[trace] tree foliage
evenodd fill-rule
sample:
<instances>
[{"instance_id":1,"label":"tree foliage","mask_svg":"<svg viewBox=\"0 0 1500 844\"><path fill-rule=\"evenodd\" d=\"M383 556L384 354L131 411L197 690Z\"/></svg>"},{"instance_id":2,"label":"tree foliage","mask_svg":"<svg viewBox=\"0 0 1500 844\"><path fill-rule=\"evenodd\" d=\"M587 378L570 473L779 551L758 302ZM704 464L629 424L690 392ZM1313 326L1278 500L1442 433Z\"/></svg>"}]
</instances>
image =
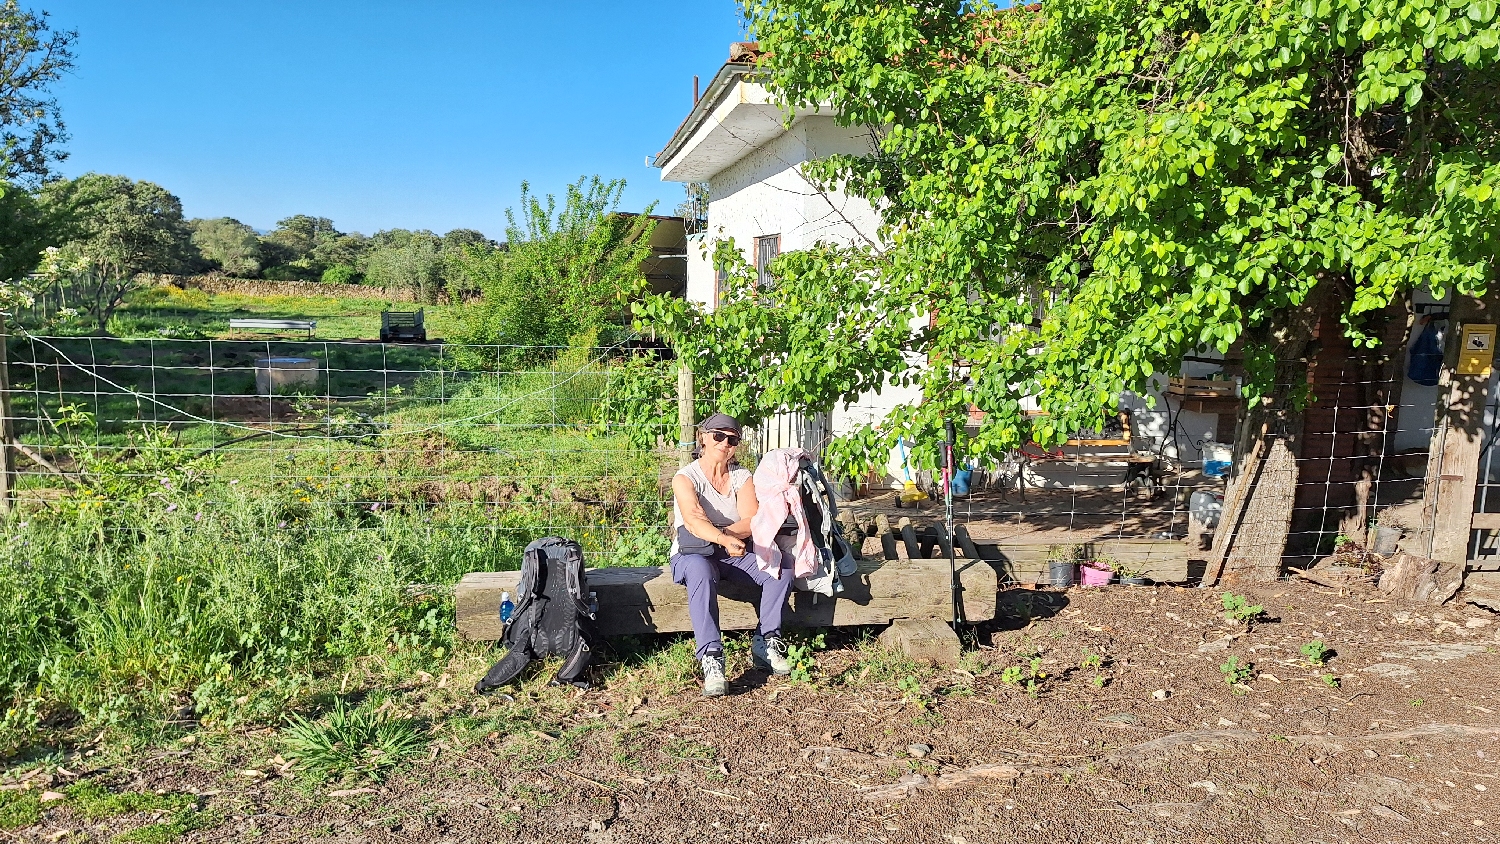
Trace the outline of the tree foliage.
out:
<instances>
[{"instance_id":1,"label":"tree foliage","mask_svg":"<svg viewBox=\"0 0 1500 844\"><path fill-rule=\"evenodd\" d=\"M369 284L396 289L410 289L420 302L435 302L443 287L442 240L430 231L413 231L394 229L377 233L372 239L372 246L366 258L364 274Z\"/></svg>"},{"instance_id":2,"label":"tree foliage","mask_svg":"<svg viewBox=\"0 0 1500 844\"><path fill-rule=\"evenodd\" d=\"M1423 286L1477 294L1494 278L1500 234L1500 161L1495 123L1500 113L1500 31L1494 0L1083 0L1004 10L958 0L897 4L869 0L753 0L745 13L765 52L765 80L788 110L831 106L841 123L872 126L880 141L877 153L813 161L805 170L813 180L872 200L884 218L879 250L823 246L779 259L770 291L738 285L725 309L710 316L656 302L654 317L669 323L690 349L715 348L710 375L741 382L763 411L784 398L820 410L846 399L871 373L921 384L924 401L853 437L839 452L852 464L872 458L904 432L934 443L941 420L963 418L972 404L988 414L969 451L994 454L1031 437L1050 443L1100 423L1126 391L1142 392L1194 351L1244 349L1253 396L1274 390L1277 366L1302 356L1308 309L1336 308L1357 343L1373 343L1365 321L1404 291ZM1023 414L1023 398L1035 397L1045 416ZM792 348L795 327L814 348ZM849 319L864 325L842 336Z\"/></svg>"},{"instance_id":3,"label":"tree foliage","mask_svg":"<svg viewBox=\"0 0 1500 844\"><path fill-rule=\"evenodd\" d=\"M0 144L3 148L4 178L34 186L50 174L52 164L62 161L67 155L57 146L68 139L56 100L49 96L51 86L74 67L73 45L77 38L77 31L52 31L47 14L22 9L16 0L6 0L0 7Z\"/></svg>"},{"instance_id":4,"label":"tree foliage","mask_svg":"<svg viewBox=\"0 0 1500 844\"><path fill-rule=\"evenodd\" d=\"M183 268L191 253L190 233L178 198L156 184L124 177L89 173L76 179L48 183L39 194L44 208L61 222L63 244L46 262L50 272L80 275L88 280L90 291L88 310L101 332L142 273L174 273Z\"/></svg>"},{"instance_id":5,"label":"tree foliage","mask_svg":"<svg viewBox=\"0 0 1500 844\"><path fill-rule=\"evenodd\" d=\"M246 278L257 277L262 265L262 252L260 239L253 228L233 218L222 217L209 219L197 219L190 221L188 225L191 231L191 243L201 260L196 262L198 268L222 271L231 276Z\"/></svg>"},{"instance_id":6,"label":"tree foliage","mask_svg":"<svg viewBox=\"0 0 1500 844\"><path fill-rule=\"evenodd\" d=\"M554 196L538 197L523 183L519 217L509 208L506 249L467 248L462 263L472 285L480 291L480 299L466 308L459 337L462 343L512 347L535 346L564 347L585 337L593 337L610 324L622 324L628 312L627 298L643 289L641 262L650 255L649 235L654 224L648 214L624 215L617 212L625 180L603 181L596 176L568 186L561 210ZM514 363L521 350L500 350L496 364Z\"/></svg>"}]
</instances>

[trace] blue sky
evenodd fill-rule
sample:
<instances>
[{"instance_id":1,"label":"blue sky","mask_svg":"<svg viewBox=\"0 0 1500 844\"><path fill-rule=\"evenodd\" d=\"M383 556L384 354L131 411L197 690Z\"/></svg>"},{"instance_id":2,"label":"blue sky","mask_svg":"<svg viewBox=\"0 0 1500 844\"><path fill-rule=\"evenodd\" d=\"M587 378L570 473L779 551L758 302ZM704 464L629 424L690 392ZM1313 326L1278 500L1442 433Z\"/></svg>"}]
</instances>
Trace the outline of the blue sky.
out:
<instances>
[{"instance_id":1,"label":"blue sky","mask_svg":"<svg viewBox=\"0 0 1500 844\"><path fill-rule=\"evenodd\" d=\"M537 191L558 193L582 174L626 178L628 185L622 208L635 211L656 200L658 212L669 213L683 195L680 184L664 183L644 159L660 149L691 107L693 74L707 82L726 59L730 42L745 38L734 0L673 0L645 3L407 0L403 2L172 0L23 0L23 6L51 11L54 27L79 29L77 71L55 89L71 136L62 174L113 173L159 183L182 198L188 217L232 216L262 230L296 212L328 217L343 231L474 228L498 238L524 179Z\"/></svg>"}]
</instances>

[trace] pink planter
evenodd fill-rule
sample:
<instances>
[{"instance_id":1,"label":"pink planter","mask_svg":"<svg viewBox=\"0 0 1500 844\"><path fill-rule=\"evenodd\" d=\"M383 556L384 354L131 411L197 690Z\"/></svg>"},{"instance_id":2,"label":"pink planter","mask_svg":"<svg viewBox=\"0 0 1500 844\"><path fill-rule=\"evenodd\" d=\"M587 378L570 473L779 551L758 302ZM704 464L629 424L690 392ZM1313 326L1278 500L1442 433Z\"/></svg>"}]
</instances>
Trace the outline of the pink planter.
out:
<instances>
[{"instance_id":1,"label":"pink planter","mask_svg":"<svg viewBox=\"0 0 1500 844\"><path fill-rule=\"evenodd\" d=\"M1086 565L1079 565L1080 585L1085 587L1096 586L1104 586L1110 584L1115 576L1114 571L1099 569Z\"/></svg>"}]
</instances>

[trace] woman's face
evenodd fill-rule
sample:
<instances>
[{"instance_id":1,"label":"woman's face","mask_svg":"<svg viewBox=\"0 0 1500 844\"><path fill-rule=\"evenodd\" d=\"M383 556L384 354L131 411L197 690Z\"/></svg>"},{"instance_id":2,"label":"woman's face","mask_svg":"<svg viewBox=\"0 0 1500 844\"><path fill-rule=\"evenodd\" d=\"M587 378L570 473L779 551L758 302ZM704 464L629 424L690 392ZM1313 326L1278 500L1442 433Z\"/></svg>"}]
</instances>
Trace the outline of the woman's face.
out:
<instances>
[{"instance_id":1,"label":"woman's face","mask_svg":"<svg viewBox=\"0 0 1500 844\"><path fill-rule=\"evenodd\" d=\"M734 452L740 441L740 436L729 431L705 431L702 435L702 442L704 453L709 454L729 455Z\"/></svg>"}]
</instances>

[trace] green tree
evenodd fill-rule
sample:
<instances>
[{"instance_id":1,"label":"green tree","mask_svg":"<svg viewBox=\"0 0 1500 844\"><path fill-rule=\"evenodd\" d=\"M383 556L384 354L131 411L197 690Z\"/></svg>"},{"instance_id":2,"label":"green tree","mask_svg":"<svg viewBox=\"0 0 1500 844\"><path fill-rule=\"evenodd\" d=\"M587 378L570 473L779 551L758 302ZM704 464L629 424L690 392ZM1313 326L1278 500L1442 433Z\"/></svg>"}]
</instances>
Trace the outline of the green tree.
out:
<instances>
[{"instance_id":1,"label":"green tree","mask_svg":"<svg viewBox=\"0 0 1500 844\"><path fill-rule=\"evenodd\" d=\"M394 229L380 232L373 236L371 247L365 257L364 273L367 283L391 289L408 289L419 302L435 302L443 286L442 240L430 231L414 231Z\"/></svg>"},{"instance_id":2,"label":"green tree","mask_svg":"<svg viewBox=\"0 0 1500 844\"><path fill-rule=\"evenodd\" d=\"M229 275L244 278L255 278L261 269L261 241L252 227L232 218L223 217L208 219L195 219L188 223L191 234L191 242L201 257L204 268L221 270Z\"/></svg>"},{"instance_id":3,"label":"green tree","mask_svg":"<svg viewBox=\"0 0 1500 844\"><path fill-rule=\"evenodd\" d=\"M649 235L654 224L648 214L624 215L615 213L625 186L624 179L606 181L594 176L568 186L561 210L553 194L540 199L523 182L519 216L508 208L507 247L501 250L467 249L463 267L481 298L465 308L458 338L462 343L501 346L499 352L475 352L477 365L521 366L529 353L523 347L564 347L576 342L593 342L607 326L625 321L628 298L642 290L641 262L650 255Z\"/></svg>"},{"instance_id":4,"label":"green tree","mask_svg":"<svg viewBox=\"0 0 1500 844\"><path fill-rule=\"evenodd\" d=\"M327 265L319 260L315 252L321 243L337 240L341 236L330 219L299 214L280 220L274 229L261 240L267 278L285 280L318 279Z\"/></svg>"},{"instance_id":5,"label":"green tree","mask_svg":"<svg viewBox=\"0 0 1500 844\"><path fill-rule=\"evenodd\" d=\"M817 183L873 200L884 220L877 249L825 246L780 258L770 290L741 287L730 298L755 304L708 317L661 301L650 312L673 327L687 354L712 351L711 372L748 380L747 401L796 396L819 410L849 397L869 371L922 386L922 401L840 442L833 451L849 471L879 461L900 434L935 444L942 421L965 418L971 405L988 414L966 451L994 457L1031 437L1048 444L1104 422L1124 391L1144 392L1194 352L1244 350L1252 405L1240 451L1284 452L1300 431L1310 325L1332 308L1358 343L1372 344L1379 312L1401 292L1422 286L1477 295L1494 276L1500 236L1500 159L1494 115L1500 112L1495 3L1463 0L1253 2L1249 0L1083 0L1007 10L956 0L904 5L864 0L757 0L745 6L749 24L765 51L766 81L786 108L831 107L842 123L870 127L880 144L872 155L823 158L804 170ZM796 350L767 370L761 343L788 324L831 332L873 310L891 324L926 316L922 330L866 331L844 344ZM1026 416L1020 401L1033 395L1046 415Z\"/></svg>"},{"instance_id":6,"label":"green tree","mask_svg":"<svg viewBox=\"0 0 1500 844\"><path fill-rule=\"evenodd\" d=\"M101 332L142 273L172 273L183 268L191 252L190 233L178 198L155 183L92 173L70 180L53 182L44 186L39 197L45 209L64 222L63 244L48 263L49 271L77 274L86 279L89 292L87 308Z\"/></svg>"},{"instance_id":7,"label":"green tree","mask_svg":"<svg viewBox=\"0 0 1500 844\"><path fill-rule=\"evenodd\" d=\"M57 102L49 96L51 86L74 67L73 45L77 38L77 31L53 31L48 21L48 13L25 10L14 0L6 0L0 7L0 144L3 148L3 174L6 181L19 181L35 187L51 173L51 165L66 158L66 153L57 147L68 139Z\"/></svg>"},{"instance_id":8,"label":"green tree","mask_svg":"<svg viewBox=\"0 0 1500 844\"><path fill-rule=\"evenodd\" d=\"M443 235L441 247L442 268L441 273L445 291L453 302L460 302L464 297L479 293L463 267L470 253L476 251L481 255L497 250L500 246L478 231L470 229L454 229Z\"/></svg>"}]
</instances>

